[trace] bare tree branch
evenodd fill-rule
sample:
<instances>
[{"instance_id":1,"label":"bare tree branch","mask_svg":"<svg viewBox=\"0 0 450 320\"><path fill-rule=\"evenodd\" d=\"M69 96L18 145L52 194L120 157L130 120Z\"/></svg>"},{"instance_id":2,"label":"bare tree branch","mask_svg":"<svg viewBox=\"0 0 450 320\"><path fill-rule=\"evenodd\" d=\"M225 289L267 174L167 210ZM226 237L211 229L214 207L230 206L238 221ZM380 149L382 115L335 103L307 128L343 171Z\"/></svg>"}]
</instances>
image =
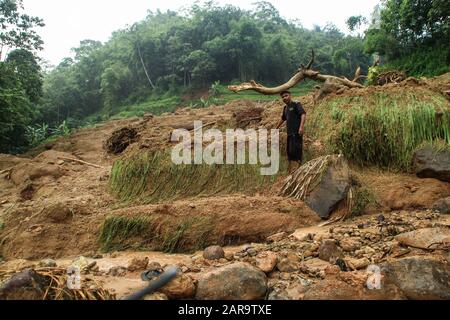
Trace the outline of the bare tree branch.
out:
<instances>
[{"instance_id":1,"label":"bare tree branch","mask_svg":"<svg viewBox=\"0 0 450 320\"><path fill-rule=\"evenodd\" d=\"M293 87L305 79L310 79L316 81L323 82L327 85L331 85L339 89L350 88L363 88L362 84L350 80L344 77L338 77L330 75L322 75L319 71L315 71L311 69L315 59L315 54L312 49L312 56L310 62L305 66L302 64L295 75L285 83L276 87L266 87L253 81L253 80L247 83L243 83L239 85L232 85L228 86L229 91L238 92L246 90L252 90L267 95L271 95L278 94ZM354 78L360 77L357 70ZM360 68L358 68L360 73Z\"/></svg>"}]
</instances>

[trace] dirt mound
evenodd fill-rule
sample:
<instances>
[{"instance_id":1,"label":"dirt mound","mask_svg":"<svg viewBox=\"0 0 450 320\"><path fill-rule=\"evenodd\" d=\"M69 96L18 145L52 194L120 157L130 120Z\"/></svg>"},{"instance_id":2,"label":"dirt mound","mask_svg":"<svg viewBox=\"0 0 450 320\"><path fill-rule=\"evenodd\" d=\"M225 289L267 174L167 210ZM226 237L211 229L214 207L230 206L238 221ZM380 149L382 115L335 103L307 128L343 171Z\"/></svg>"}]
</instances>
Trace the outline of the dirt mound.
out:
<instances>
[{"instance_id":1,"label":"dirt mound","mask_svg":"<svg viewBox=\"0 0 450 320\"><path fill-rule=\"evenodd\" d=\"M131 143L135 142L137 135L137 130L133 128L122 128L113 132L110 138L106 140L104 148L108 153L116 155L122 153Z\"/></svg>"},{"instance_id":2,"label":"dirt mound","mask_svg":"<svg viewBox=\"0 0 450 320\"><path fill-rule=\"evenodd\" d=\"M377 170L366 170L358 175L362 180L365 185L369 186L370 190L374 193L376 200L381 209L385 211L398 210L407 210L432 208L433 204L438 200L450 196L450 184L434 179L419 179L413 175L405 174L398 174L388 173Z\"/></svg>"},{"instance_id":3,"label":"dirt mound","mask_svg":"<svg viewBox=\"0 0 450 320\"><path fill-rule=\"evenodd\" d=\"M25 158L22 158L7 154L0 154L0 171L5 170L14 166L20 163L29 161Z\"/></svg>"},{"instance_id":4,"label":"dirt mound","mask_svg":"<svg viewBox=\"0 0 450 320\"><path fill-rule=\"evenodd\" d=\"M237 127L241 128L245 128L252 122L260 122L262 119L262 114L264 111L264 109L259 107L252 107L250 108L246 108L237 112L234 113L234 115L236 122Z\"/></svg>"},{"instance_id":5,"label":"dirt mound","mask_svg":"<svg viewBox=\"0 0 450 320\"><path fill-rule=\"evenodd\" d=\"M272 234L283 231L292 231L299 227L316 224L321 219L301 201L277 197L249 197L236 195L232 196L177 201L169 204L139 206L115 210L96 208L88 205L83 206L75 201L66 203L47 204L37 212L30 208L13 209L5 218L5 227L0 236L2 255L7 259L23 257L29 259L46 258L50 257L55 258L98 251L102 248L109 250L140 248L151 248L166 251L190 251L216 244L227 245L263 241Z\"/></svg>"}]
</instances>

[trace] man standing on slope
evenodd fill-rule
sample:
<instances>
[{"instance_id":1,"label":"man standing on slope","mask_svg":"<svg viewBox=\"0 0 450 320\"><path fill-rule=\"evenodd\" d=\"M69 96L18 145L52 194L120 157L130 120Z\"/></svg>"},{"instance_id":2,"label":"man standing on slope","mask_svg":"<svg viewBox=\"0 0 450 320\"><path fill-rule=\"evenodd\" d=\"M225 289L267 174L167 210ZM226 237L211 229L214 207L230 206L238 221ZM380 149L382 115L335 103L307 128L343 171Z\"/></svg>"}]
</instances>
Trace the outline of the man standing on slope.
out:
<instances>
[{"instance_id":1,"label":"man standing on slope","mask_svg":"<svg viewBox=\"0 0 450 320\"><path fill-rule=\"evenodd\" d=\"M277 127L278 130L284 122L287 121L287 154L289 162L288 172L291 173L297 168L293 168L293 163L298 163L298 167L301 165L302 157L304 127L306 119L306 113L300 102L296 102L292 101L292 97L290 91L284 91L279 94L285 104L283 111L281 120Z\"/></svg>"}]
</instances>

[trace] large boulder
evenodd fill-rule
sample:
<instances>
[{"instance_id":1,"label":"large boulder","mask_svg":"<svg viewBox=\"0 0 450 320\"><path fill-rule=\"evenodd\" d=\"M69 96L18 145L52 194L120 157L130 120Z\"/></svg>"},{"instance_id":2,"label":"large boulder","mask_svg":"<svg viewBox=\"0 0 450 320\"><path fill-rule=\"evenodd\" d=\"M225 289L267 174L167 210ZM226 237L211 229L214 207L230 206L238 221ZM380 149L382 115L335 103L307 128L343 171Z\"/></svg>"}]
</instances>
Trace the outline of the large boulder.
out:
<instances>
[{"instance_id":1,"label":"large boulder","mask_svg":"<svg viewBox=\"0 0 450 320\"><path fill-rule=\"evenodd\" d=\"M396 236L396 240L400 243L408 246L423 249L435 249L444 248L450 244L450 231L445 228L425 228L403 233Z\"/></svg>"},{"instance_id":2,"label":"large boulder","mask_svg":"<svg viewBox=\"0 0 450 320\"><path fill-rule=\"evenodd\" d=\"M450 299L450 267L448 263L443 262L429 258L419 257L409 257L382 264L382 271L388 280L392 282L400 288L409 299L416 299L420 300L429 299Z\"/></svg>"},{"instance_id":3,"label":"large boulder","mask_svg":"<svg viewBox=\"0 0 450 320\"><path fill-rule=\"evenodd\" d=\"M265 274L260 270L247 263L239 262L224 266L209 272L204 275L199 279L197 288L196 297L197 300L257 300L264 299L267 291L267 280Z\"/></svg>"},{"instance_id":4,"label":"large boulder","mask_svg":"<svg viewBox=\"0 0 450 320\"><path fill-rule=\"evenodd\" d=\"M321 218L326 219L336 207L340 201L346 198L350 185L350 173L348 165L345 159L341 156L335 156L332 161L329 162L329 165L320 182L308 195L305 199L305 203L318 214Z\"/></svg>"},{"instance_id":5,"label":"large boulder","mask_svg":"<svg viewBox=\"0 0 450 320\"><path fill-rule=\"evenodd\" d=\"M421 178L433 178L438 179L442 181L450 182L450 152L447 150L436 150L431 146L428 145L418 150L414 153L413 160L413 164L416 175Z\"/></svg>"},{"instance_id":6,"label":"large boulder","mask_svg":"<svg viewBox=\"0 0 450 320\"><path fill-rule=\"evenodd\" d=\"M310 161L299 168L287 179L280 192L281 195L301 199L323 219L326 219L342 200L346 198L349 189L351 185L350 172L347 162L342 155L326 155L328 156L319 157Z\"/></svg>"}]
</instances>

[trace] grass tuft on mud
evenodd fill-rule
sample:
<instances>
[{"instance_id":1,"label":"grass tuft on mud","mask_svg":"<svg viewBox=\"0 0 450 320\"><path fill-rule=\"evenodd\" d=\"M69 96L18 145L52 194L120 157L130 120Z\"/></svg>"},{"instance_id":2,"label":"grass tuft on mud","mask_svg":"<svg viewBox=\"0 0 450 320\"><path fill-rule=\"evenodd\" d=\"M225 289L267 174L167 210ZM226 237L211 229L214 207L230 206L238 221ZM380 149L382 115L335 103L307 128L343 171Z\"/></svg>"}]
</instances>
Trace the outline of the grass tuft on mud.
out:
<instances>
[{"instance_id":1,"label":"grass tuft on mud","mask_svg":"<svg viewBox=\"0 0 450 320\"><path fill-rule=\"evenodd\" d=\"M110 192L123 201L133 201L141 203L155 203L189 197L221 195L242 192L251 194L260 190L269 184L275 181L278 175L270 176L261 176L260 171L261 166L245 164L223 165L210 165L206 164L196 165L176 165L171 162L169 153L162 151L156 152L140 152L129 157L117 160L112 168L109 184ZM280 161L280 172L282 172L284 162Z\"/></svg>"},{"instance_id":2,"label":"grass tuft on mud","mask_svg":"<svg viewBox=\"0 0 450 320\"><path fill-rule=\"evenodd\" d=\"M197 250L203 249L209 244L214 224L214 216L192 216L172 218L154 215L150 216L137 216L133 217L121 216L108 216L101 227L99 241L104 252L118 251L130 249L141 250L151 250L162 251L167 253L188 252L193 252Z\"/></svg>"},{"instance_id":3,"label":"grass tuft on mud","mask_svg":"<svg viewBox=\"0 0 450 320\"><path fill-rule=\"evenodd\" d=\"M419 144L441 140L450 145L450 108L444 97L429 91L406 89L397 93L373 93L362 96L349 96L326 99L317 105L312 113L312 119L308 128L309 134L315 138L324 141L328 153L343 153L346 158L360 165L376 165L380 167L396 171L409 171L411 167L412 154Z\"/></svg>"}]
</instances>

